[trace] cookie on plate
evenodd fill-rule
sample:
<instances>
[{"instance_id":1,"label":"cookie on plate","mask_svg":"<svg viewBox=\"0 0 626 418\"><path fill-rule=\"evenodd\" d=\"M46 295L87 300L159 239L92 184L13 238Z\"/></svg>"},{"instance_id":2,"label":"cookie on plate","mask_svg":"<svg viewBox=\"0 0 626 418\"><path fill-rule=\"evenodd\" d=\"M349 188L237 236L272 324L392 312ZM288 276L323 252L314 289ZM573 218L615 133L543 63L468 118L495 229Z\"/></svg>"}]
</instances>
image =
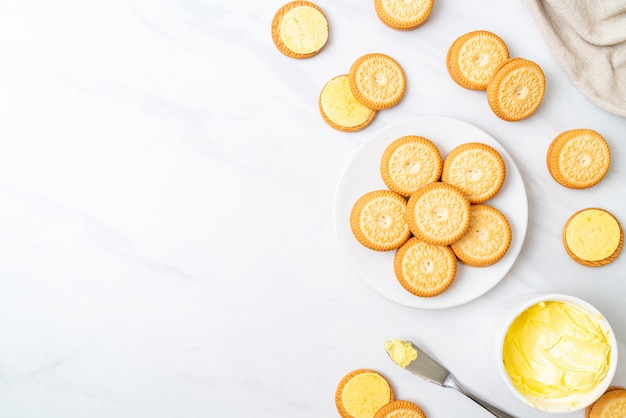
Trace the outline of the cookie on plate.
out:
<instances>
[{"instance_id":1,"label":"cookie on plate","mask_svg":"<svg viewBox=\"0 0 626 418\"><path fill-rule=\"evenodd\" d=\"M434 0L374 0L375 11L380 20L386 25L394 29L401 30L409 30L417 28L427 20L431 13L434 2Z\"/></svg>"},{"instance_id":2,"label":"cookie on plate","mask_svg":"<svg viewBox=\"0 0 626 418\"><path fill-rule=\"evenodd\" d=\"M363 104L371 109L380 110L395 106L401 99L405 93L406 85L406 79L403 69L397 61L387 55L380 53L371 53L359 57L351 66L349 72L349 77L350 87L355 97Z\"/></svg>"},{"instance_id":3,"label":"cookie on plate","mask_svg":"<svg viewBox=\"0 0 626 418\"><path fill-rule=\"evenodd\" d=\"M606 141L598 132L588 129L576 129L563 132L552 141L548 149L546 158L549 174L562 186L573 189L582 189L590 187L598 183L607 174L610 164L610 150Z\"/></svg>"},{"instance_id":4,"label":"cookie on plate","mask_svg":"<svg viewBox=\"0 0 626 418\"><path fill-rule=\"evenodd\" d=\"M488 83L498 67L509 58L508 48L503 40L494 33L484 30L476 30L462 35L453 42L448 51L446 59L447 69L452 79L459 85L467 89L478 90L486 90Z\"/></svg>"},{"instance_id":5,"label":"cookie on plate","mask_svg":"<svg viewBox=\"0 0 626 418\"><path fill-rule=\"evenodd\" d=\"M350 216L350 225L355 238L365 247L378 251L387 251L396 249L409 239L411 233L405 219L407 201L403 196L389 190L376 190L365 194L358 199L352 209Z\"/></svg>"},{"instance_id":6,"label":"cookie on plate","mask_svg":"<svg viewBox=\"0 0 626 418\"><path fill-rule=\"evenodd\" d=\"M395 140L386 147L381 159L380 168L382 179L389 189L404 196L408 197L423 185L440 179L442 168L442 158L438 147L428 138L412 135L406 135Z\"/></svg>"},{"instance_id":7,"label":"cookie on plate","mask_svg":"<svg viewBox=\"0 0 626 418\"><path fill-rule=\"evenodd\" d=\"M503 159L499 152L487 144L475 142L468 142L453 148L444 159L442 173L442 181L458 187L464 192L470 203L475 204L484 202L496 195L502 186L506 175L506 167Z\"/></svg>"},{"instance_id":8,"label":"cookie on plate","mask_svg":"<svg viewBox=\"0 0 626 418\"><path fill-rule=\"evenodd\" d=\"M397 279L404 289L413 294L420 297L431 297L441 294L451 285L455 278L457 269L456 258L449 245L433 245L412 237L396 251L394 259L394 272Z\"/></svg>"},{"instance_id":9,"label":"cookie on plate","mask_svg":"<svg viewBox=\"0 0 626 418\"><path fill-rule=\"evenodd\" d=\"M366 107L357 100L352 93L349 86L348 75L340 75L328 81L322 89L320 94L318 103L320 112L325 122L334 129L345 132L352 132L360 130L369 125L373 120L377 112Z\"/></svg>"},{"instance_id":10,"label":"cookie on plate","mask_svg":"<svg viewBox=\"0 0 626 418\"><path fill-rule=\"evenodd\" d=\"M486 92L489 106L495 115L506 121L519 121L527 118L535 112L541 103L545 93L546 83L545 76L540 66L535 62L522 58L509 58L498 67L488 83Z\"/></svg>"},{"instance_id":11,"label":"cookie on plate","mask_svg":"<svg viewBox=\"0 0 626 418\"><path fill-rule=\"evenodd\" d=\"M601 397L585 409L585 418L607 418L626 417L626 391L624 388L616 386L610 386ZM616 393L608 394L615 391L618 391Z\"/></svg>"},{"instance_id":12,"label":"cookie on plate","mask_svg":"<svg viewBox=\"0 0 626 418\"><path fill-rule=\"evenodd\" d=\"M307 1L292 1L282 6L276 13L272 21L271 30L273 42L279 51L288 57L301 59L311 57L320 52L327 42L329 35L329 28L328 21L322 9L315 4Z\"/></svg>"},{"instance_id":13,"label":"cookie on plate","mask_svg":"<svg viewBox=\"0 0 626 418\"><path fill-rule=\"evenodd\" d=\"M436 245L448 245L458 240L467 232L470 222L470 202L458 187L442 182L433 182L425 185L416 190L409 198L406 209L406 221L411 232L420 240Z\"/></svg>"},{"instance_id":14,"label":"cookie on plate","mask_svg":"<svg viewBox=\"0 0 626 418\"><path fill-rule=\"evenodd\" d=\"M335 403L338 411L342 418L373 418L382 407L394 400L394 394L391 386L386 378L381 374L375 371L368 369L359 369L346 374L339 383L335 393Z\"/></svg>"},{"instance_id":15,"label":"cookie on plate","mask_svg":"<svg viewBox=\"0 0 626 418\"><path fill-rule=\"evenodd\" d=\"M611 263L619 254L623 248L624 234L623 229L619 221L608 211L598 208L586 208L574 213L567 221L563 229L562 238L567 254L578 263L590 267L598 267Z\"/></svg>"},{"instance_id":16,"label":"cookie on plate","mask_svg":"<svg viewBox=\"0 0 626 418\"><path fill-rule=\"evenodd\" d=\"M512 237L511 227L505 215L495 208L484 204L472 205L471 210L470 226L468 232L461 238L450 245L458 259L465 264L474 267L485 267L497 263L506 253L510 245Z\"/></svg>"},{"instance_id":17,"label":"cookie on plate","mask_svg":"<svg viewBox=\"0 0 626 418\"><path fill-rule=\"evenodd\" d=\"M375 418L426 418L424 411L419 406L412 402L404 400L396 400L382 407L375 416Z\"/></svg>"}]
</instances>

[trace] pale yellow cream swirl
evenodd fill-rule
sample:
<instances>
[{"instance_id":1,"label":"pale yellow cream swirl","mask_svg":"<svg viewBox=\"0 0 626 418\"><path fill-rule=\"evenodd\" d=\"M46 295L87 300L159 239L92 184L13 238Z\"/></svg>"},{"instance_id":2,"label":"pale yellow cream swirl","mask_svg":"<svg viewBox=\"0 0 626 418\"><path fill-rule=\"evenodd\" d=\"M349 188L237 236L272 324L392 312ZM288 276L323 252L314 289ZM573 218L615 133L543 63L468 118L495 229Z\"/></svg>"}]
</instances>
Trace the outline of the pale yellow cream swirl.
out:
<instances>
[{"instance_id":1,"label":"pale yellow cream swirl","mask_svg":"<svg viewBox=\"0 0 626 418\"><path fill-rule=\"evenodd\" d=\"M567 303L550 301L539 303L530 307L514 320L505 337L503 348L503 359L505 368L511 379L514 386L522 393L541 399L558 399L568 396L587 393L595 388L608 373L611 349L606 331L585 312Z\"/></svg>"},{"instance_id":2,"label":"pale yellow cream swirl","mask_svg":"<svg viewBox=\"0 0 626 418\"><path fill-rule=\"evenodd\" d=\"M391 359L400 367L404 368L417 358L418 354L409 341L406 341L397 339L393 339L385 342L384 345L386 350Z\"/></svg>"}]
</instances>

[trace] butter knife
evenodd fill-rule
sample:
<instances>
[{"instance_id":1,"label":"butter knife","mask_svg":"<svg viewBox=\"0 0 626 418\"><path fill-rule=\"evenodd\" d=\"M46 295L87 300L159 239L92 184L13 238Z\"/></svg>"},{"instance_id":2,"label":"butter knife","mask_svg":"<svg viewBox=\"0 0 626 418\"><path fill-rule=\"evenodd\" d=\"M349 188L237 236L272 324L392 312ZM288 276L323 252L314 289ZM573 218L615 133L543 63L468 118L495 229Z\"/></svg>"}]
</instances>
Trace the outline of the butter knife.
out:
<instances>
[{"instance_id":1,"label":"butter knife","mask_svg":"<svg viewBox=\"0 0 626 418\"><path fill-rule=\"evenodd\" d=\"M441 386L455 389L481 406L497 418L516 418L511 415L499 409L466 390L459 384L453 375L449 371L434 360L413 343L409 341L401 341L408 344L417 352L417 357L405 365L399 363L392 356L388 350L387 352L390 357L396 364L414 374L424 379Z\"/></svg>"}]
</instances>

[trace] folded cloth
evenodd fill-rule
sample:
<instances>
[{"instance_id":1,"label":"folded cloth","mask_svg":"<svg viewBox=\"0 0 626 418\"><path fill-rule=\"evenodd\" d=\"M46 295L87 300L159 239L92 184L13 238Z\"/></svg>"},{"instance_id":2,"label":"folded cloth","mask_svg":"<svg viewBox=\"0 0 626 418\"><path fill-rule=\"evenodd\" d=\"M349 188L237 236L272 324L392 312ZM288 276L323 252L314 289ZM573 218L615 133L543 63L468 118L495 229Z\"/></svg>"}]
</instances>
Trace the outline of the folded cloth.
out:
<instances>
[{"instance_id":1,"label":"folded cloth","mask_svg":"<svg viewBox=\"0 0 626 418\"><path fill-rule=\"evenodd\" d=\"M528 9L546 43L560 65L567 73L573 84L591 101L603 109L622 117L626 117L626 0L525 0Z\"/></svg>"}]
</instances>

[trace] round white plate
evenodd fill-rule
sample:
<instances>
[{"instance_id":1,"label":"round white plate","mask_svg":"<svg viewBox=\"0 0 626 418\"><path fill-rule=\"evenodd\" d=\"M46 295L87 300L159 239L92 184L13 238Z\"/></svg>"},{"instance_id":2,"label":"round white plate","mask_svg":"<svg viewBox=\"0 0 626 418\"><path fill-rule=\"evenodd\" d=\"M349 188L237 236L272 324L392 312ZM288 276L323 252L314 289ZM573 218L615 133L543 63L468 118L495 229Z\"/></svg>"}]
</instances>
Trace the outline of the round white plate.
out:
<instances>
[{"instance_id":1,"label":"round white plate","mask_svg":"<svg viewBox=\"0 0 626 418\"><path fill-rule=\"evenodd\" d=\"M441 309L460 305L482 296L503 279L515 261L521 249L526 234L528 211L527 197L522 177L510 155L494 138L473 125L453 118L432 116L414 118L389 126L374 134L355 154L345 168L336 191L334 209L335 223L340 244L345 254L360 276L373 290L389 300L410 307L428 309ZM485 203L500 210L509 220L512 230L512 240L508 251L501 260L489 267L477 268L467 266L459 262L456 277L452 285L443 293L434 297L424 298L413 295L404 289L396 279L393 269L394 251L382 252L373 251L361 245L353 236L349 222L350 213L354 204L359 197L370 191L387 188L380 174L380 160L385 149L392 141L406 135L417 135L426 137L437 145L443 157L456 146L466 142L482 142L495 148L503 157L506 167L506 178L499 193Z\"/></svg>"}]
</instances>

